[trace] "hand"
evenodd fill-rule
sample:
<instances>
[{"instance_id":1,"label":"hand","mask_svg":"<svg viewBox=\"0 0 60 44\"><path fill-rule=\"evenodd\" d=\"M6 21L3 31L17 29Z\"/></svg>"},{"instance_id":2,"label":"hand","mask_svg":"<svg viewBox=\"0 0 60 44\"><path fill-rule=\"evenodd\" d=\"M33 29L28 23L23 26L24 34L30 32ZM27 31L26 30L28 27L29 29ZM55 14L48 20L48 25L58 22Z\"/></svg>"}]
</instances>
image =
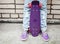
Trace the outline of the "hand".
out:
<instances>
[{"instance_id":1,"label":"hand","mask_svg":"<svg viewBox=\"0 0 60 44\"><path fill-rule=\"evenodd\" d=\"M39 7L42 8L42 3L41 4L40 2Z\"/></svg>"},{"instance_id":2,"label":"hand","mask_svg":"<svg viewBox=\"0 0 60 44\"><path fill-rule=\"evenodd\" d=\"M31 5L33 4L29 3L28 6L30 8L33 6Z\"/></svg>"}]
</instances>

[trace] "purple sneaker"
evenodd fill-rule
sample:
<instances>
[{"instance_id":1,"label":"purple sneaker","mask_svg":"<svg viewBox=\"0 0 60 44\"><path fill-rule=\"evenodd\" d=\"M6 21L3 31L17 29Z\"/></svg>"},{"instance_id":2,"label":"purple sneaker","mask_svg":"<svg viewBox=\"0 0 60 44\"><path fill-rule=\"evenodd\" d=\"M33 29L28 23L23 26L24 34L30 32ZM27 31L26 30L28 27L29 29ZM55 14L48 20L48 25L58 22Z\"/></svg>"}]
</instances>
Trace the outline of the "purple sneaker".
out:
<instances>
[{"instance_id":1,"label":"purple sneaker","mask_svg":"<svg viewBox=\"0 0 60 44\"><path fill-rule=\"evenodd\" d=\"M45 32L43 33L42 34L42 38L44 41L48 41L49 39L49 37L47 33Z\"/></svg>"},{"instance_id":2,"label":"purple sneaker","mask_svg":"<svg viewBox=\"0 0 60 44\"><path fill-rule=\"evenodd\" d=\"M23 32L21 36L21 40L25 40L23 41L27 40L28 35L27 32Z\"/></svg>"}]
</instances>

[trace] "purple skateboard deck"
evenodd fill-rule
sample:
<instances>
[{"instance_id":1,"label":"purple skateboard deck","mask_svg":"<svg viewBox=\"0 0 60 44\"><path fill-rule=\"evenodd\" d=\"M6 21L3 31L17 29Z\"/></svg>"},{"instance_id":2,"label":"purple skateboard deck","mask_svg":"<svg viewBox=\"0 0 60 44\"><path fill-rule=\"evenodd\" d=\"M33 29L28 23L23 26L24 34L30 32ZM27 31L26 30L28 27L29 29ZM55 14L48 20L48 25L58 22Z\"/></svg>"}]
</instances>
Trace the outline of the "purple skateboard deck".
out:
<instances>
[{"instance_id":1,"label":"purple skateboard deck","mask_svg":"<svg viewBox=\"0 0 60 44\"><path fill-rule=\"evenodd\" d=\"M41 31L41 26L39 25L41 25L40 12L39 1L32 1L32 5L30 13L30 33L33 34L31 35L35 37L38 36Z\"/></svg>"}]
</instances>

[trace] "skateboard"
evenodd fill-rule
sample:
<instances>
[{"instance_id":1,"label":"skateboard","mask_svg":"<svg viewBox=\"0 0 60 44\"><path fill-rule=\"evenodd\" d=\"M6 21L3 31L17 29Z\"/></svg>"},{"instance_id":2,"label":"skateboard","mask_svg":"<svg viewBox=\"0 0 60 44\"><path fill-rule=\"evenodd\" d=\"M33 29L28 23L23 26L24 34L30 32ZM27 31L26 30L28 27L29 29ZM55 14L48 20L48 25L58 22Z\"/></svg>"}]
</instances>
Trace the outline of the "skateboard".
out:
<instances>
[{"instance_id":1,"label":"skateboard","mask_svg":"<svg viewBox=\"0 0 60 44\"><path fill-rule=\"evenodd\" d=\"M40 12L39 1L33 1L31 2L30 13L30 30L29 30L33 37L34 37L38 36L41 31L41 25Z\"/></svg>"}]
</instances>

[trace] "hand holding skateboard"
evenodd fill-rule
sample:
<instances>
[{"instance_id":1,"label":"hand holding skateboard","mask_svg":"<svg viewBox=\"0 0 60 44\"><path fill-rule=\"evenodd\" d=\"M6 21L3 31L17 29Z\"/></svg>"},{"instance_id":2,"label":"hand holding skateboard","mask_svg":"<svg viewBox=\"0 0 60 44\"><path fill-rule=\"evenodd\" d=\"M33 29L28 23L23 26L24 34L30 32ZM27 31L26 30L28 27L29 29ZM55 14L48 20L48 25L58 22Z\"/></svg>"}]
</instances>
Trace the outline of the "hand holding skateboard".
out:
<instances>
[{"instance_id":1,"label":"hand holding skateboard","mask_svg":"<svg viewBox=\"0 0 60 44\"><path fill-rule=\"evenodd\" d=\"M28 6L30 9L32 7L32 3L29 3ZM39 7L42 8L42 3L41 4L40 2Z\"/></svg>"}]
</instances>

